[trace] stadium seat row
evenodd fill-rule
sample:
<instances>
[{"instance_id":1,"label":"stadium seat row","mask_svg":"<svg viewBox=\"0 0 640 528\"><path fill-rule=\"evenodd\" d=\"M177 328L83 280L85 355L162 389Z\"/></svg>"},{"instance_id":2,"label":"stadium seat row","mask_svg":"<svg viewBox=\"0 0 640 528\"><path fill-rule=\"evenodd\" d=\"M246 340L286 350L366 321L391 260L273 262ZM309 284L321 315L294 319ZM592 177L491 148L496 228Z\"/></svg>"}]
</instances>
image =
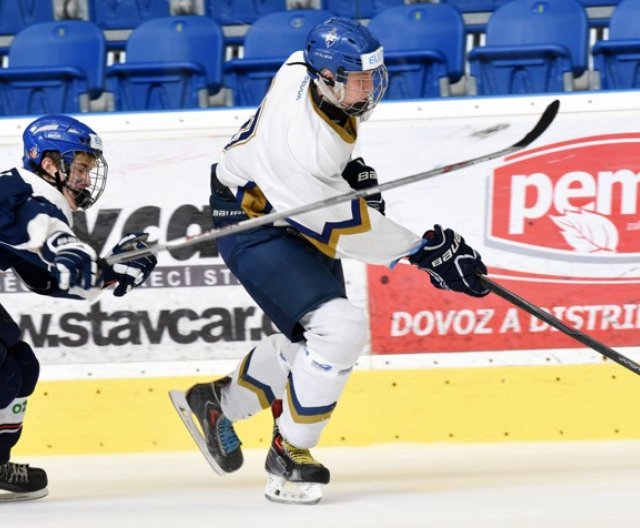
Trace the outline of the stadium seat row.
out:
<instances>
[{"instance_id":1,"label":"stadium seat row","mask_svg":"<svg viewBox=\"0 0 640 528\"><path fill-rule=\"evenodd\" d=\"M458 9L463 16L468 30L482 30L490 14L510 0L0 0L0 35L14 35L31 24L59 19L83 19L91 21L103 30L132 30L146 20L173 15L194 14L209 16L223 26L247 25L268 14L288 9L304 7L316 7L340 16L362 19L372 18L387 8L423 2L448 4ZM587 10L591 25L606 25L612 10L621 0L578 0Z\"/></svg>"},{"instance_id":2,"label":"stadium seat row","mask_svg":"<svg viewBox=\"0 0 640 528\"><path fill-rule=\"evenodd\" d=\"M53 112L91 111L91 102L107 94L107 109L126 111L199 108L209 106L211 98L226 88L231 95L230 104L254 106L260 102L276 69L293 50L301 49L311 27L331 16L331 12L315 9L279 11L262 17L251 24L245 36L242 57L225 61L225 41L221 26L210 17L194 15L153 18L138 25L126 42L126 61L107 66L105 37L97 25L83 20L64 20L32 24L17 34L10 47L8 67L0 69L0 115L29 115ZM466 79L469 93L483 95L571 91L575 80L587 71L590 50L597 75L596 89L640 89L640 0L623 0L611 15L609 39L589 47L587 14L578 0L512 0L496 9L487 23L485 44L465 53L465 28L459 11L447 4L420 3L387 8L372 18L368 25L383 43L390 81L386 99L430 98L451 95L450 86Z\"/></svg>"}]
</instances>

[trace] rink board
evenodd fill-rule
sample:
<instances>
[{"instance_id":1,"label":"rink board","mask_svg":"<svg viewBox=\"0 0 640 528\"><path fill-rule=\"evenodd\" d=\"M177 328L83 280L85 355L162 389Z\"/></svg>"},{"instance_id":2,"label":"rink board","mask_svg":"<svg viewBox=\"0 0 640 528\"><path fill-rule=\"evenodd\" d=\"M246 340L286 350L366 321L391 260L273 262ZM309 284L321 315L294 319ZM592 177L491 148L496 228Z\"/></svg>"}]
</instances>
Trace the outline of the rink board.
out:
<instances>
[{"instance_id":1,"label":"rink board","mask_svg":"<svg viewBox=\"0 0 640 528\"><path fill-rule=\"evenodd\" d=\"M638 376L616 365L592 365L471 368L467 369L447 368L411 370L355 371L321 439L321 446L355 446L394 442L475 442L640 439ZM115 453L121 452L195 450L195 446L170 403L167 390L187 388L194 383L208 378L196 377L43 381L31 399L18 454ZM238 432L246 447L265 447L270 440L271 422L270 413L264 412L238 424Z\"/></svg>"},{"instance_id":2,"label":"rink board","mask_svg":"<svg viewBox=\"0 0 640 528\"><path fill-rule=\"evenodd\" d=\"M640 207L640 104L637 92L561 94L560 113L547 131L526 150L385 192L387 217L420 235L435 222L457 230L481 254L493 278L603 342L640 351ZM142 287L119 299L106 292L92 303L38 296L26 291L11 273L0 274L1 301L23 329L24 338L35 347L43 367L89 363L114 365L136 362L156 363L213 359L237 361L275 329L227 268L212 242L160 253L158 265ZM103 256L126 232L148 231L152 242L164 243L211 228L209 172L229 138L252 113L247 107L181 112L91 114L80 117L101 133L109 166L109 182L95 207L74 213L74 229ZM470 367L475 353L530 350L522 365L534 364L549 351L576 346L569 339L493 296L475 299L433 289L426 275L405 263L392 270L344 260L348 297L369 316L371 339L364 354L374 356L402 354L427 355L468 353L455 366ZM376 169L381 183L500 150L522 138L556 95L533 96L461 98L383 103L361 128L356 152ZM20 153L20 134L28 121L25 117L0 120L0 166L11 167Z\"/></svg>"},{"instance_id":3,"label":"rink board","mask_svg":"<svg viewBox=\"0 0 640 528\"><path fill-rule=\"evenodd\" d=\"M344 261L348 298L368 314L371 339L322 439L322 445L362 445L383 442L476 442L640 438L638 378L621 367L602 363L602 357L492 295L478 300L432 289L426 275L405 264L393 270ZM482 256L493 279L640 362L640 137L638 92L561 94L561 111L550 129L526 151L385 193L388 217L419 234L436 222L457 229ZM119 299L106 292L93 303L39 297L25 290L11 273L0 274L0 297L36 351L42 366L41 381L31 401L18 453L97 453L194 449L166 395L169 389L188 388L193 382L226 373L274 327L226 268L213 243L160 253L158 266L144 286ZM209 169L230 137L251 114L251 109L231 108L186 112L90 115L80 117L102 134L110 170L108 187L95 208L74 214L75 229L104 256L126 231L149 231L151 241L166 242L210 228ZM358 151L385 182L502 149L520 139L556 95L450 99L383 103L360 133ZM8 168L20 158L20 136L28 119L7 117L0 128L0 164ZM270 417L264 413L238 425L245 446L264 446L269 441ZM204 361L218 362L216 368L192 368L187 365Z\"/></svg>"}]
</instances>

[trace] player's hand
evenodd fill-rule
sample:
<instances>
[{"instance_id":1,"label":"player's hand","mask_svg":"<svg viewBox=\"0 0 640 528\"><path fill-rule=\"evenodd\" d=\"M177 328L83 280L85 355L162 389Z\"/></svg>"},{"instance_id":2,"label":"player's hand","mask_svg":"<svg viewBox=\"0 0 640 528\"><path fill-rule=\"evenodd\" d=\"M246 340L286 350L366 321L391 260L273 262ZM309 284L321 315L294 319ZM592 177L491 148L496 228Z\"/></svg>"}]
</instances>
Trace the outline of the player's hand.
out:
<instances>
[{"instance_id":1,"label":"player's hand","mask_svg":"<svg viewBox=\"0 0 640 528\"><path fill-rule=\"evenodd\" d=\"M482 297L488 294L489 290L483 286L477 278L476 273L487 274L487 270L478 253L464 242L464 238L452 230L443 228L436 224L433 229L426 232L423 237L428 243L415 254L409 256L409 260L412 264L425 271L431 276L431 282L436 288L461 292L474 297Z\"/></svg>"},{"instance_id":2,"label":"player's hand","mask_svg":"<svg viewBox=\"0 0 640 528\"><path fill-rule=\"evenodd\" d=\"M49 265L49 270L55 278L61 290L68 290L72 287L77 287L88 290L96 286L97 278L97 255L91 246L81 241L76 236L60 231L48 236L41 250L42 257Z\"/></svg>"},{"instance_id":3,"label":"player's hand","mask_svg":"<svg viewBox=\"0 0 640 528\"><path fill-rule=\"evenodd\" d=\"M342 176L347 182L352 189L357 190L367 189L372 187L378 185L377 174L375 169L365 164L363 159L359 157L348 162L343 171ZM378 210L381 214L385 214L385 202L380 192L365 197L368 206Z\"/></svg>"},{"instance_id":4,"label":"player's hand","mask_svg":"<svg viewBox=\"0 0 640 528\"><path fill-rule=\"evenodd\" d=\"M105 270L103 275L106 286L117 283L113 293L118 297L122 296L129 292L134 288L142 284L148 277L158 262L154 254L115 264ZM146 243L148 237L148 233L131 233L124 236L112 249L112 254L117 254L136 249L144 249L148 247Z\"/></svg>"}]
</instances>

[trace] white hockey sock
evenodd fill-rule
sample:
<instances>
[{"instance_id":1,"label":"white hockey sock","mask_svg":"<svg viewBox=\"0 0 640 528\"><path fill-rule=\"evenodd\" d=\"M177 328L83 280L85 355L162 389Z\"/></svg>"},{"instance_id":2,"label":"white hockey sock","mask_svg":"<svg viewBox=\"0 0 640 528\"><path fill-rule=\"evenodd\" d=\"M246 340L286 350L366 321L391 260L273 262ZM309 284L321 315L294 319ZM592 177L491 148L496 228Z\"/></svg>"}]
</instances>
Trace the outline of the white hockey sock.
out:
<instances>
[{"instance_id":1,"label":"white hockey sock","mask_svg":"<svg viewBox=\"0 0 640 528\"><path fill-rule=\"evenodd\" d=\"M278 423L281 433L290 443L300 448L309 448L315 446L334 409L347 381L351 371L367 340L367 329L366 320L362 310L354 306L347 299L338 298L327 302L303 318L302 322L305 329L306 346L303 352L296 355L289 378L283 403L283 411Z\"/></svg>"},{"instance_id":2,"label":"white hockey sock","mask_svg":"<svg viewBox=\"0 0 640 528\"><path fill-rule=\"evenodd\" d=\"M224 414L232 421L247 418L268 407L275 398L281 399L293 359L299 351L304 349L304 345L299 343L291 343L283 334L275 334L264 339L239 363L232 375L232 383L222 389L222 406Z\"/></svg>"}]
</instances>

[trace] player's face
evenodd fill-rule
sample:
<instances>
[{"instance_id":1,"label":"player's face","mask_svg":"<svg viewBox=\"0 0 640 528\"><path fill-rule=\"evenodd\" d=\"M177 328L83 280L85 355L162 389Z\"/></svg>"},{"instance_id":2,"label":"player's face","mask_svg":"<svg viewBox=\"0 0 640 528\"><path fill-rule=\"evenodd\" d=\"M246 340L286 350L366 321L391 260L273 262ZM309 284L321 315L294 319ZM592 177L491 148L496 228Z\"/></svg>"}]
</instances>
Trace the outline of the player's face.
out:
<instances>
[{"instance_id":1,"label":"player's face","mask_svg":"<svg viewBox=\"0 0 640 528\"><path fill-rule=\"evenodd\" d=\"M91 172L96 166L96 161L93 157L81 152L76 155L73 161L68 168L68 172L63 193L69 204L73 210L78 209L76 202L76 196L92 184Z\"/></svg>"},{"instance_id":2,"label":"player's face","mask_svg":"<svg viewBox=\"0 0 640 528\"><path fill-rule=\"evenodd\" d=\"M350 105L367 102L374 90L373 71L359 71L357 72L350 72L348 73L345 85L345 93L343 101L342 101L344 105Z\"/></svg>"}]
</instances>

